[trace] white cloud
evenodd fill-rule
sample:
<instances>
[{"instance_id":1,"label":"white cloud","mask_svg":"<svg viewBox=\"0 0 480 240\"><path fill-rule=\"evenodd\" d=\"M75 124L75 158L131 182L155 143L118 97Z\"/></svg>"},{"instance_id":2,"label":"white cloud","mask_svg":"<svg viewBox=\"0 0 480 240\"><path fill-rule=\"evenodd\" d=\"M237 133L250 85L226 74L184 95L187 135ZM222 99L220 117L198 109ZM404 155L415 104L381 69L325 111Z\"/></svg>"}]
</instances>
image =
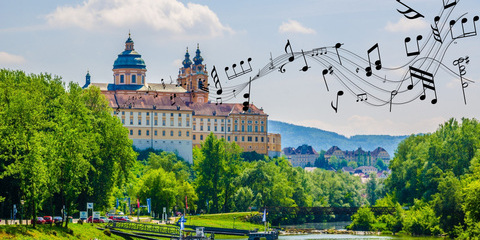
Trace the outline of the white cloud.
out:
<instances>
[{"instance_id":1,"label":"white cloud","mask_svg":"<svg viewBox=\"0 0 480 240\"><path fill-rule=\"evenodd\" d=\"M412 20L404 18L401 18L398 22L394 23L393 23L389 21L385 27L385 30L392 32L404 33L416 30L423 30L429 28L429 23L422 19L414 19Z\"/></svg>"},{"instance_id":2,"label":"white cloud","mask_svg":"<svg viewBox=\"0 0 480 240\"><path fill-rule=\"evenodd\" d=\"M49 25L57 27L65 27L76 26L85 29L90 30L102 28L116 27L125 28L133 25L147 27L156 31L166 31L178 35L197 35L211 37L221 36L225 33L233 33L232 29L222 24L216 14L205 5L190 3L184 4L176 0L109 0L105 1L97 0L87 0L80 5L74 6L63 6L59 7L52 13L46 16Z\"/></svg>"},{"instance_id":3,"label":"white cloud","mask_svg":"<svg viewBox=\"0 0 480 240\"><path fill-rule=\"evenodd\" d=\"M21 64L25 62L25 59L21 56L10 54L6 52L0 52L0 64Z\"/></svg>"},{"instance_id":4,"label":"white cloud","mask_svg":"<svg viewBox=\"0 0 480 240\"><path fill-rule=\"evenodd\" d=\"M297 21L293 20L289 20L288 22L283 22L281 26L280 24L279 31L281 33L298 33L309 34L313 34L316 32L313 29L302 26L302 24Z\"/></svg>"}]
</instances>

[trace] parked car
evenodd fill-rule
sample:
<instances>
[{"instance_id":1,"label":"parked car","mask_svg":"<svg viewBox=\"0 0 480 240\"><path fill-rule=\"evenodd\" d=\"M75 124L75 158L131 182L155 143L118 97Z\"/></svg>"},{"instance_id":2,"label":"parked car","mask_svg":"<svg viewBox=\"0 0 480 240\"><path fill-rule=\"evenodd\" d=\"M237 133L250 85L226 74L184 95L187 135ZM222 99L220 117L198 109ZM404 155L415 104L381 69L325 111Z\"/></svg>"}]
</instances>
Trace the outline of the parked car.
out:
<instances>
[{"instance_id":1,"label":"parked car","mask_svg":"<svg viewBox=\"0 0 480 240\"><path fill-rule=\"evenodd\" d=\"M115 221L117 221L130 222L130 221L127 216L110 216L109 219Z\"/></svg>"},{"instance_id":2,"label":"parked car","mask_svg":"<svg viewBox=\"0 0 480 240\"><path fill-rule=\"evenodd\" d=\"M100 217L101 221L102 219L104 223L109 222L109 221L110 220L105 217Z\"/></svg>"},{"instance_id":3,"label":"parked car","mask_svg":"<svg viewBox=\"0 0 480 240\"><path fill-rule=\"evenodd\" d=\"M93 218L93 223L104 223L104 220L103 220L99 218ZM90 216L87 221L87 223L92 223L92 216Z\"/></svg>"},{"instance_id":4,"label":"parked car","mask_svg":"<svg viewBox=\"0 0 480 240\"><path fill-rule=\"evenodd\" d=\"M58 216L54 216L53 219L54 223L60 222L64 222L63 221L62 217Z\"/></svg>"},{"instance_id":5,"label":"parked car","mask_svg":"<svg viewBox=\"0 0 480 240\"><path fill-rule=\"evenodd\" d=\"M33 220L32 218L31 223L32 225L35 221L37 224L44 224L45 223L45 219L44 221L43 217L37 217L36 221L34 218Z\"/></svg>"},{"instance_id":6,"label":"parked car","mask_svg":"<svg viewBox=\"0 0 480 240\"><path fill-rule=\"evenodd\" d=\"M43 219L45 220L45 224L50 224L54 222L54 221L52 217L53 216L44 216Z\"/></svg>"}]
</instances>

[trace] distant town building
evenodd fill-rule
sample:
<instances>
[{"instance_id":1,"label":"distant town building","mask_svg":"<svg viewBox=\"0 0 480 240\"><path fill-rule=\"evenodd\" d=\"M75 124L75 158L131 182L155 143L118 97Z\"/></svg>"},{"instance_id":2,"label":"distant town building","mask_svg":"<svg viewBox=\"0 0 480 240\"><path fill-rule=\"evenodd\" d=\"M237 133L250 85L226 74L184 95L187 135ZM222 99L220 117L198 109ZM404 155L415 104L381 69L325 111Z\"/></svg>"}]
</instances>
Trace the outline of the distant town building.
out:
<instances>
[{"instance_id":1,"label":"distant town building","mask_svg":"<svg viewBox=\"0 0 480 240\"><path fill-rule=\"evenodd\" d=\"M303 168L308 165L310 166L314 166L315 162L315 161L319 156L319 154L314 150L312 146L310 146L304 144L304 145L300 146L297 148L288 147L283 149L283 152L286 157L291 163L293 167L298 167L298 166Z\"/></svg>"},{"instance_id":2,"label":"distant town building","mask_svg":"<svg viewBox=\"0 0 480 240\"><path fill-rule=\"evenodd\" d=\"M218 103L218 98L210 98L209 93L209 75L198 45L194 56L191 61L188 48L175 82L166 83L163 79L154 83L147 81L146 74L147 70L145 62L134 48L134 43L129 34L124 51L119 54L113 65L113 81L109 83L100 83L91 81L91 74L87 73L84 88L96 85L106 97L110 107L113 108L113 115L119 118L123 125L127 129L135 147L141 150L151 148L174 152L187 161L192 163L192 148L200 145L211 132L218 138L224 138L228 142L235 142L246 152L254 151L265 155L280 156L281 140L280 134L269 134L267 130L268 115L261 109L251 103L245 112L243 103Z\"/></svg>"},{"instance_id":3,"label":"distant town building","mask_svg":"<svg viewBox=\"0 0 480 240\"><path fill-rule=\"evenodd\" d=\"M355 173L361 173L370 175L373 174L377 174L378 170L376 167L370 166L362 166L360 167L359 167L355 169Z\"/></svg>"},{"instance_id":4,"label":"distant town building","mask_svg":"<svg viewBox=\"0 0 480 240\"><path fill-rule=\"evenodd\" d=\"M367 165L375 166L378 159L381 159L387 166L390 161L390 156L386 150L380 147L379 147L372 151L365 151L360 148L354 151L342 151L338 146L334 146L328 149L324 155L326 161L330 161L330 158L334 157L341 160L344 159L348 161L348 162L352 161L365 163Z\"/></svg>"}]
</instances>

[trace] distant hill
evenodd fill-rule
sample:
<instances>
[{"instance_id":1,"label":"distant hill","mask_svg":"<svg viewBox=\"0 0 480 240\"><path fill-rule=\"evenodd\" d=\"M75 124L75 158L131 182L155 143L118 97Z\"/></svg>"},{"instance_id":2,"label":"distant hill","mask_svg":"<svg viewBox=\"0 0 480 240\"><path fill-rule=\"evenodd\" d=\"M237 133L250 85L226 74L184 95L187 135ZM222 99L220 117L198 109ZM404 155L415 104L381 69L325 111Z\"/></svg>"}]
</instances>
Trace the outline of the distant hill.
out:
<instances>
[{"instance_id":1,"label":"distant hill","mask_svg":"<svg viewBox=\"0 0 480 240\"><path fill-rule=\"evenodd\" d=\"M295 148L304 144L311 145L318 153L322 150L327 150L333 146L337 146L343 150L355 150L360 147L366 151L371 151L378 147L383 147L390 155L393 158L395 150L400 142L408 136L373 135L356 135L349 138L336 133L323 130L316 128L300 126L273 120L268 120L268 133L281 133L282 148L289 147L293 147Z\"/></svg>"}]
</instances>

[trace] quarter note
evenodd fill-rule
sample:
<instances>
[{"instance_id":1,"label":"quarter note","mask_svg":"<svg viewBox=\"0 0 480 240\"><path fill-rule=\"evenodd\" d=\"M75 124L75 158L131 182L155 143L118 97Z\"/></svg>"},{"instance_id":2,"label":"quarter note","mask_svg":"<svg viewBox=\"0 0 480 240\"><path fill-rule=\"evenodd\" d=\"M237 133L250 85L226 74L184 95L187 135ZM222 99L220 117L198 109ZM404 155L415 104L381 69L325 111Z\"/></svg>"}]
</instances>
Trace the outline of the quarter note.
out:
<instances>
[{"instance_id":1,"label":"quarter note","mask_svg":"<svg viewBox=\"0 0 480 240\"><path fill-rule=\"evenodd\" d=\"M307 63L305 55L303 49L302 50L301 49L302 53L305 63L305 66L300 69L300 71L303 71L305 72L311 67L307 65L309 64Z\"/></svg>"},{"instance_id":2,"label":"quarter note","mask_svg":"<svg viewBox=\"0 0 480 240\"><path fill-rule=\"evenodd\" d=\"M329 73L328 69L324 69L322 72L323 77L326 87L327 91L329 91L328 85L326 80L325 75L327 75ZM332 72L333 74L333 70L332 68Z\"/></svg>"},{"instance_id":3,"label":"quarter note","mask_svg":"<svg viewBox=\"0 0 480 240\"><path fill-rule=\"evenodd\" d=\"M161 79L161 82L164 90L166 87L166 86L163 79Z\"/></svg>"},{"instance_id":4,"label":"quarter note","mask_svg":"<svg viewBox=\"0 0 480 240\"><path fill-rule=\"evenodd\" d=\"M372 66L371 62L370 55L376 48L378 55L378 60L377 60L374 62L376 71L377 70L380 70L382 67L380 53L378 43L377 43L368 50L367 51L368 61L370 66L365 68L367 78L368 76L369 78L372 74Z\"/></svg>"},{"instance_id":5,"label":"quarter note","mask_svg":"<svg viewBox=\"0 0 480 240\"><path fill-rule=\"evenodd\" d=\"M337 100L335 106L334 105L333 100L331 103L332 108L334 109L337 114L338 106L338 97L343 95L344 93L344 92L340 90L340 91L337 92Z\"/></svg>"},{"instance_id":6,"label":"quarter note","mask_svg":"<svg viewBox=\"0 0 480 240\"><path fill-rule=\"evenodd\" d=\"M406 18L411 19L415 19L421 17L423 18L424 16L410 7L405 4L400 1L402 0L397 0L397 2L398 2L407 8L407 10L403 11L401 11L397 9L397 11L405 16ZM410 13L412 13L414 14L409 16Z\"/></svg>"},{"instance_id":7,"label":"quarter note","mask_svg":"<svg viewBox=\"0 0 480 240\"><path fill-rule=\"evenodd\" d=\"M221 95L223 91L221 85L215 66L214 65L211 73L211 75L215 84L215 86L218 90L217 91L217 95Z\"/></svg>"},{"instance_id":8,"label":"quarter note","mask_svg":"<svg viewBox=\"0 0 480 240\"><path fill-rule=\"evenodd\" d=\"M176 94L174 94L170 96L170 99L172 103L171 104L172 106L176 104L175 103Z\"/></svg>"},{"instance_id":9,"label":"quarter note","mask_svg":"<svg viewBox=\"0 0 480 240\"><path fill-rule=\"evenodd\" d=\"M339 53L338 52L338 48L340 48L342 44L341 43L337 43L335 46L335 48L339 61L340 65L342 65L341 59Z\"/></svg>"}]
</instances>

